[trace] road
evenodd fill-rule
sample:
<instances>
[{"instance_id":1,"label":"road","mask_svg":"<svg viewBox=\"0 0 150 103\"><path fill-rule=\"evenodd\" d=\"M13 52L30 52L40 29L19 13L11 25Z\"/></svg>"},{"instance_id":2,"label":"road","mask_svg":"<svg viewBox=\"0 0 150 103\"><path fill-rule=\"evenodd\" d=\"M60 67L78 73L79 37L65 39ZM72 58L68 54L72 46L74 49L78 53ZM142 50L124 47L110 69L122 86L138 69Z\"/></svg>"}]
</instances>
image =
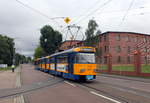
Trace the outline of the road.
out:
<instances>
[{"instance_id":1,"label":"road","mask_svg":"<svg viewBox=\"0 0 150 103\"><path fill-rule=\"evenodd\" d=\"M52 86L40 89L39 90L28 93L25 96L24 94L25 100L26 102L31 103L60 103L58 102L65 103L93 103L91 102L98 103L114 103L111 101L98 96L94 95L88 91L72 84L67 81L63 80L65 82L62 82ZM38 71L34 70L34 67L29 65L23 65L22 70L22 79L23 85L29 85L34 83L39 82L39 83L43 81L53 79L58 79L48 74Z\"/></svg>"},{"instance_id":2,"label":"road","mask_svg":"<svg viewBox=\"0 0 150 103\"><path fill-rule=\"evenodd\" d=\"M12 96L20 94L22 94L21 100L22 98L24 102L17 102L20 103L60 103L58 102L65 103L150 103L150 80L148 79L144 79L128 77L123 77L110 75L106 75L102 74L98 75L96 80L90 81L84 82L86 83L77 82L69 80L63 80L65 79L59 77L55 77L49 74L40 71L34 70L34 65L24 64L20 66L21 72L21 87L12 89L13 90L3 90L2 94L0 90L0 98L8 96Z\"/></svg>"}]
</instances>

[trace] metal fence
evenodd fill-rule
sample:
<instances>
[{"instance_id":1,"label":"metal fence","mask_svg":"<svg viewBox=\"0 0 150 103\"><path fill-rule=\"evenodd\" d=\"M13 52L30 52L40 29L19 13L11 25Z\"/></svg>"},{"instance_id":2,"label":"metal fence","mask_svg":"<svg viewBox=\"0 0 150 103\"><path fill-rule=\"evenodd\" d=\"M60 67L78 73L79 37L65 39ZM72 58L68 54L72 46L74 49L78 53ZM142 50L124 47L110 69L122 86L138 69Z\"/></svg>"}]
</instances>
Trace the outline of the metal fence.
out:
<instances>
[{"instance_id":1,"label":"metal fence","mask_svg":"<svg viewBox=\"0 0 150 103\"><path fill-rule=\"evenodd\" d=\"M97 58L97 62L99 71L101 72L113 74L125 75L140 76L150 76L150 53L144 54L139 51L135 51L134 53L125 57L122 57L114 56L110 54L106 55L108 56L102 57Z\"/></svg>"}]
</instances>

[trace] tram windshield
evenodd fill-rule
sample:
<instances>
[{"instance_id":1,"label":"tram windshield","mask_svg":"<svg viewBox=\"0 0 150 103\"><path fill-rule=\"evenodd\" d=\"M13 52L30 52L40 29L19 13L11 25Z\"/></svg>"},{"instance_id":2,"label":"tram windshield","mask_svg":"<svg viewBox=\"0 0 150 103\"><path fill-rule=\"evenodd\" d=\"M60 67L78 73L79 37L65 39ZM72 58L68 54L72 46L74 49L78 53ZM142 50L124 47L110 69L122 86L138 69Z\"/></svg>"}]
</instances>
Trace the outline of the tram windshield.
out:
<instances>
[{"instance_id":1,"label":"tram windshield","mask_svg":"<svg viewBox=\"0 0 150 103\"><path fill-rule=\"evenodd\" d=\"M75 62L78 63L95 63L95 55L92 53L80 53L76 54L75 58Z\"/></svg>"}]
</instances>

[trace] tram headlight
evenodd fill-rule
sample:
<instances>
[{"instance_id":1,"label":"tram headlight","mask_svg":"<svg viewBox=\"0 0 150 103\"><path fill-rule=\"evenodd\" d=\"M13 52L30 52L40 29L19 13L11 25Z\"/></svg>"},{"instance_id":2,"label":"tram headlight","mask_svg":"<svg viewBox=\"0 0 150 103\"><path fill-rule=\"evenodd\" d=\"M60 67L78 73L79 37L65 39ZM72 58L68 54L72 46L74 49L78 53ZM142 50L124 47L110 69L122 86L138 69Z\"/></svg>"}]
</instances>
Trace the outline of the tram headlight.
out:
<instances>
[{"instance_id":1,"label":"tram headlight","mask_svg":"<svg viewBox=\"0 0 150 103\"><path fill-rule=\"evenodd\" d=\"M82 73L85 72L85 69L80 69L81 74Z\"/></svg>"}]
</instances>

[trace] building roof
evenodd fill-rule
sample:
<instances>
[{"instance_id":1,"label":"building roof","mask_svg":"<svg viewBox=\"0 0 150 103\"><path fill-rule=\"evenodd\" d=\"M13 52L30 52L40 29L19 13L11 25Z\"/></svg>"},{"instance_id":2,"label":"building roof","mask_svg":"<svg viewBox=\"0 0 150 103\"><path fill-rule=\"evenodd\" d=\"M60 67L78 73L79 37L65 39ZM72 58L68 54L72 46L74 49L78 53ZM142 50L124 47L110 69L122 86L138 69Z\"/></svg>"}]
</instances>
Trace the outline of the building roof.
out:
<instances>
[{"instance_id":1,"label":"building roof","mask_svg":"<svg viewBox=\"0 0 150 103\"><path fill-rule=\"evenodd\" d=\"M101 34L100 35L112 33L125 33L134 34L145 35L150 36L150 34L139 33L135 32L129 32L117 31L109 31L105 32Z\"/></svg>"}]
</instances>

